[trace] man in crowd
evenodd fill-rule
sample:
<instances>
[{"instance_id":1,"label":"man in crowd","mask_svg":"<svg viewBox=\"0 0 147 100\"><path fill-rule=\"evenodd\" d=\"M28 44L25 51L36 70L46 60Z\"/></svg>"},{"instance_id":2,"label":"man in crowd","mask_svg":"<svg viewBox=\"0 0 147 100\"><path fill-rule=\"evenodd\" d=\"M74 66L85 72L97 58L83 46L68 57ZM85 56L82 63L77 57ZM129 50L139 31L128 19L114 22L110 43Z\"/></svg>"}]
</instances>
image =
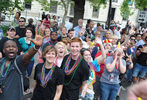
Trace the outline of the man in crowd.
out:
<instances>
[{"instance_id":1,"label":"man in crowd","mask_svg":"<svg viewBox=\"0 0 147 100\"><path fill-rule=\"evenodd\" d=\"M43 39L42 36L38 35L37 34L34 40L30 40L35 44L35 47L32 47L27 53L23 55L17 56L18 49L16 44L13 40L9 40L5 42L3 50L6 56L7 57L2 58L2 60L0 62L0 67L1 71L0 78L0 100L23 100L23 77L25 76L23 76L27 69L27 67L32 57L35 55L39 48L42 44Z\"/></svg>"},{"instance_id":2,"label":"man in crowd","mask_svg":"<svg viewBox=\"0 0 147 100\"><path fill-rule=\"evenodd\" d=\"M26 25L25 27L26 21L27 20L23 17L22 16L19 20L19 25L20 26L16 27L16 38L18 38L25 37L26 29Z\"/></svg>"}]
</instances>

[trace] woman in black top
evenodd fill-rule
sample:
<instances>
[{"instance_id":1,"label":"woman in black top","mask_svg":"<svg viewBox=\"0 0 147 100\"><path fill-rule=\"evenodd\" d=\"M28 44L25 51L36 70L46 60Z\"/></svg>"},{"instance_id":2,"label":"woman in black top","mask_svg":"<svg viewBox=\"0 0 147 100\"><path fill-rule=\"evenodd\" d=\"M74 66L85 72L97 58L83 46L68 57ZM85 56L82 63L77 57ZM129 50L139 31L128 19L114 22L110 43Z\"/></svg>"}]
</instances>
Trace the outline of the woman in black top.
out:
<instances>
[{"instance_id":1,"label":"woman in black top","mask_svg":"<svg viewBox=\"0 0 147 100\"><path fill-rule=\"evenodd\" d=\"M34 91L33 95L32 100L59 100L60 98L60 94L61 96L64 80L64 72L58 67L54 64L54 61L56 56L56 52L55 48L51 46L47 46L44 50L43 52L43 56L45 59L45 63L41 63L37 65L35 69L35 73L34 78L36 82Z\"/></svg>"},{"instance_id":2,"label":"woman in black top","mask_svg":"<svg viewBox=\"0 0 147 100\"><path fill-rule=\"evenodd\" d=\"M136 63L133 70L133 76L132 74L133 78L133 82L134 84L137 83L138 78L140 82L141 81L145 79L146 78L147 70L147 34L145 35L144 33L145 38L144 42L146 43L142 46L140 45L136 50Z\"/></svg>"}]
</instances>

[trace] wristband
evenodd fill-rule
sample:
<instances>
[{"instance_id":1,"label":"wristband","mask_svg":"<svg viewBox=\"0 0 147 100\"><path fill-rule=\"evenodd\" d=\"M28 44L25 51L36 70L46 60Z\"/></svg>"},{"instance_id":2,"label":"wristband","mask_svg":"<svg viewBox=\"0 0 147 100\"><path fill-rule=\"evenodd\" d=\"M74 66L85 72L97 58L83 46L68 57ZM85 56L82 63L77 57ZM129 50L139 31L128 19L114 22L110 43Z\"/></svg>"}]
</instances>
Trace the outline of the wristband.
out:
<instances>
[{"instance_id":1,"label":"wristband","mask_svg":"<svg viewBox=\"0 0 147 100\"><path fill-rule=\"evenodd\" d=\"M38 47L35 46L33 47L36 51L39 50L40 47Z\"/></svg>"}]
</instances>

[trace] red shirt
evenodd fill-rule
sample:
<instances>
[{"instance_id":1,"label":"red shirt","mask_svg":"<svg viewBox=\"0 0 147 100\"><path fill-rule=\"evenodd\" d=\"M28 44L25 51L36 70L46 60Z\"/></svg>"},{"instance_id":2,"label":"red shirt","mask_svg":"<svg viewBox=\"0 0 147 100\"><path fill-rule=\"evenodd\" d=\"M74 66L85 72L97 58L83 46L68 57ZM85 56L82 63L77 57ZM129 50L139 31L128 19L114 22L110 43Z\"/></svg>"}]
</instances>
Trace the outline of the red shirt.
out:
<instances>
[{"instance_id":1,"label":"red shirt","mask_svg":"<svg viewBox=\"0 0 147 100\"><path fill-rule=\"evenodd\" d=\"M105 64L105 60L101 63L100 64L100 71L98 72L94 72L97 74L95 75L101 77L103 72L104 72ZM95 58L103 54L102 53L100 50L99 53L98 51L95 57ZM110 56L109 52L107 55L108 56Z\"/></svg>"}]
</instances>

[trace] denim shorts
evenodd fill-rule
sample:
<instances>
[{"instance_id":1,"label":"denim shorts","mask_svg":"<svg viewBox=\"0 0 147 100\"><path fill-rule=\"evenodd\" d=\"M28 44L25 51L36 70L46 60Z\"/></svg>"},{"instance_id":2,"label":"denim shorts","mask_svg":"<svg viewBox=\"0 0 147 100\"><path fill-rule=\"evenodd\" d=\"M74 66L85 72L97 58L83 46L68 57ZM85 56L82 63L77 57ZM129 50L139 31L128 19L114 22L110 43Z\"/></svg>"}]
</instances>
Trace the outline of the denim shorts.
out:
<instances>
[{"instance_id":1,"label":"denim shorts","mask_svg":"<svg viewBox=\"0 0 147 100\"><path fill-rule=\"evenodd\" d=\"M133 71L133 75L131 76L136 77L138 77L139 75L139 77L144 79L146 76L147 70L147 66L143 66L137 63L136 64L134 67Z\"/></svg>"}]
</instances>

